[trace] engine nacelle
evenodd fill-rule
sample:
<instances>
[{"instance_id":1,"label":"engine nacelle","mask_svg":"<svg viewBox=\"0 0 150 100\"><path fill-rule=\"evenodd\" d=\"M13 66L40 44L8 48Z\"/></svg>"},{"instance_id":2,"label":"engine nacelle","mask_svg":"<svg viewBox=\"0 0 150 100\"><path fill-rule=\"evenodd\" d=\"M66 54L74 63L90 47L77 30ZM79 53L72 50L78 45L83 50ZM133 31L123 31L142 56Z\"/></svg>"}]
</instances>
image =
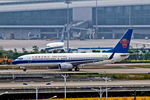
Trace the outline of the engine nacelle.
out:
<instances>
[{"instance_id":1,"label":"engine nacelle","mask_svg":"<svg viewBox=\"0 0 150 100\"><path fill-rule=\"evenodd\" d=\"M73 69L73 65L69 63L63 63L59 65L60 69L65 70L72 70Z\"/></svg>"}]
</instances>

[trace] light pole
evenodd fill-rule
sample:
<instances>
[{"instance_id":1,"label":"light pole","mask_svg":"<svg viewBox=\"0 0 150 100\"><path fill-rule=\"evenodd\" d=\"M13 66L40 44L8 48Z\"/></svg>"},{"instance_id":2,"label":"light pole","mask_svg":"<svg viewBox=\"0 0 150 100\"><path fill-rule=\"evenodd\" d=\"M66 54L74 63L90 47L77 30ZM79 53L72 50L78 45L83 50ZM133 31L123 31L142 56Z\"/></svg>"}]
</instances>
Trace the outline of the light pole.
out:
<instances>
[{"instance_id":1,"label":"light pole","mask_svg":"<svg viewBox=\"0 0 150 100\"><path fill-rule=\"evenodd\" d=\"M102 100L102 96L105 91L106 90L101 88L103 87L99 86L99 89L90 88L93 90L97 92L98 92L100 99L101 100Z\"/></svg>"},{"instance_id":2,"label":"light pole","mask_svg":"<svg viewBox=\"0 0 150 100\"><path fill-rule=\"evenodd\" d=\"M128 20L130 21L128 22L131 29L131 6L128 6L128 10L129 18Z\"/></svg>"},{"instance_id":3,"label":"light pole","mask_svg":"<svg viewBox=\"0 0 150 100\"><path fill-rule=\"evenodd\" d=\"M38 89L40 88L36 87L35 90L36 88L36 100L38 100Z\"/></svg>"},{"instance_id":4,"label":"light pole","mask_svg":"<svg viewBox=\"0 0 150 100\"><path fill-rule=\"evenodd\" d=\"M107 89L108 82L109 80L110 82L111 78L106 76L107 77L102 77L101 75L101 78L105 80L106 90L106 100L107 100L108 96L108 87Z\"/></svg>"},{"instance_id":5,"label":"light pole","mask_svg":"<svg viewBox=\"0 0 150 100\"><path fill-rule=\"evenodd\" d=\"M38 96L39 90L40 87L38 86L36 86L32 88L35 88L36 92L35 90L36 96L36 100L38 100ZM23 83L23 85L28 85L28 83ZM51 83L46 83L46 85L51 85Z\"/></svg>"},{"instance_id":6,"label":"light pole","mask_svg":"<svg viewBox=\"0 0 150 100\"><path fill-rule=\"evenodd\" d=\"M102 100L102 96L105 91L106 93L106 89L102 89L101 85L100 87L99 85L99 89L89 88L90 89L97 92L99 94L100 100ZM112 88L108 88L108 90L115 88L116 87L110 87Z\"/></svg>"},{"instance_id":7,"label":"light pole","mask_svg":"<svg viewBox=\"0 0 150 100\"><path fill-rule=\"evenodd\" d=\"M134 100L136 100L136 89L134 89Z\"/></svg>"},{"instance_id":8,"label":"light pole","mask_svg":"<svg viewBox=\"0 0 150 100\"><path fill-rule=\"evenodd\" d=\"M60 75L64 78L64 98L66 98L66 80L68 76L69 78L69 76L65 74L63 75L64 74Z\"/></svg>"},{"instance_id":9,"label":"light pole","mask_svg":"<svg viewBox=\"0 0 150 100\"><path fill-rule=\"evenodd\" d=\"M14 80L15 79L15 75L12 71L12 79ZM14 65L12 69L13 69L14 72Z\"/></svg>"},{"instance_id":10,"label":"light pole","mask_svg":"<svg viewBox=\"0 0 150 100\"><path fill-rule=\"evenodd\" d=\"M69 16L70 12L69 14L69 4L71 4L71 1L69 0L65 0L65 4L67 4L67 25L66 29L67 33L67 51L69 54L69 40L70 36L69 31L69 20L70 22Z\"/></svg>"},{"instance_id":11,"label":"light pole","mask_svg":"<svg viewBox=\"0 0 150 100\"><path fill-rule=\"evenodd\" d=\"M36 100L38 100L38 89L39 89L36 85L35 90L36 96ZM23 83L23 85L28 85L28 83Z\"/></svg>"},{"instance_id":12,"label":"light pole","mask_svg":"<svg viewBox=\"0 0 150 100\"><path fill-rule=\"evenodd\" d=\"M98 11L97 6L98 5L98 1L96 0L96 7L95 14L96 12L95 16L96 20L95 19L96 22L95 23L96 25L95 32L97 36L98 30L98 13L97 15ZM95 38L95 37L94 36L94 38Z\"/></svg>"}]
</instances>

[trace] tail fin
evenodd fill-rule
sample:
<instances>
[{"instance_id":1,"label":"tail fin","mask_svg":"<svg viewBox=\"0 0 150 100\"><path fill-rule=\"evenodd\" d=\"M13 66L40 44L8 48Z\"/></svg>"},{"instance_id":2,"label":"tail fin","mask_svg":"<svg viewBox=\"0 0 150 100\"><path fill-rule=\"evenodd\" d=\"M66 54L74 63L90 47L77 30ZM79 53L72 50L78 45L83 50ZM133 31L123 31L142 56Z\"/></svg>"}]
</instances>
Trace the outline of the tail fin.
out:
<instances>
[{"instance_id":1,"label":"tail fin","mask_svg":"<svg viewBox=\"0 0 150 100\"><path fill-rule=\"evenodd\" d=\"M60 42L64 42L64 35L66 26L65 28L65 25L62 31Z\"/></svg>"},{"instance_id":2,"label":"tail fin","mask_svg":"<svg viewBox=\"0 0 150 100\"><path fill-rule=\"evenodd\" d=\"M121 39L113 49L107 51L105 52L118 53L128 53L128 51L130 43L131 37L132 37L133 29L128 29L126 33L125 33Z\"/></svg>"}]
</instances>

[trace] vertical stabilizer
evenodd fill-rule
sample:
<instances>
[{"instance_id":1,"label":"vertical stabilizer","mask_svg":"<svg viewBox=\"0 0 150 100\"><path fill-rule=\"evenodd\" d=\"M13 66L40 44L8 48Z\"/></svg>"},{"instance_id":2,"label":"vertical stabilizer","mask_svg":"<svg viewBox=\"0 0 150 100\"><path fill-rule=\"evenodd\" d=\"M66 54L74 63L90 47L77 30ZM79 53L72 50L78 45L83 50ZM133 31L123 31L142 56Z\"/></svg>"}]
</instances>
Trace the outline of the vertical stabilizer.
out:
<instances>
[{"instance_id":1,"label":"vertical stabilizer","mask_svg":"<svg viewBox=\"0 0 150 100\"><path fill-rule=\"evenodd\" d=\"M131 39L133 31L133 29L128 29L126 33L125 33L121 39L113 49L107 51L105 52L116 53L128 53L128 51Z\"/></svg>"},{"instance_id":2,"label":"vertical stabilizer","mask_svg":"<svg viewBox=\"0 0 150 100\"><path fill-rule=\"evenodd\" d=\"M62 30L60 42L64 42L64 38L65 28L67 27L64 26L63 30Z\"/></svg>"}]
</instances>

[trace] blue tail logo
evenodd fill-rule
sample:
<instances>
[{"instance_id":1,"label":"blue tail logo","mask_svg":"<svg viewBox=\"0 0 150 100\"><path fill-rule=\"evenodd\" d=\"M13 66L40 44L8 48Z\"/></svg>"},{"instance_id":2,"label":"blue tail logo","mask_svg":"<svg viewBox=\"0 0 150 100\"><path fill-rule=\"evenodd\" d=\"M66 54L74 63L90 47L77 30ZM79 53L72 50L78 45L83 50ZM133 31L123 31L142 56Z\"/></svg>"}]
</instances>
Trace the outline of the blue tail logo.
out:
<instances>
[{"instance_id":1,"label":"blue tail logo","mask_svg":"<svg viewBox=\"0 0 150 100\"><path fill-rule=\"evenodd\" d=\"M63 28L61 36L61 38L60 42L64 42L64 35L65 29Z\"/></svg>"},{"instance_id":2,"label":"blue tail logo","mask_svg":"<svg viewBox=\"0 0 150 100\"><path fill-rule=\"evenodd\" d=\"M107 51L105 52L114 53L128 53L128 51L131 39L133 31L133 29L128 29L126 33L125 33L121 39L113 49Z\"/></svg>"},{"instance_id":3,"label":"blue tail logo","mask_svg":"<svg viewBox=\"0 0 150 100\"><path fill-rule=\"evenodd\" d=\"M64 42L64 36L66 28L66 25L65 25L62 31L61 36L60 42Z\"/></svg>"},{"instance_id":4,"label":"blue tail logo","mask_svg":"<svg viewBox=\"0 0 150 100\"><path fill-rule=\"evenodd\" d=\"M121 40L120 43L122 43L122 47L125 48L126 48L128 43L129 43L129 40L125 39Z\"/></svg>"}]
</instances>

